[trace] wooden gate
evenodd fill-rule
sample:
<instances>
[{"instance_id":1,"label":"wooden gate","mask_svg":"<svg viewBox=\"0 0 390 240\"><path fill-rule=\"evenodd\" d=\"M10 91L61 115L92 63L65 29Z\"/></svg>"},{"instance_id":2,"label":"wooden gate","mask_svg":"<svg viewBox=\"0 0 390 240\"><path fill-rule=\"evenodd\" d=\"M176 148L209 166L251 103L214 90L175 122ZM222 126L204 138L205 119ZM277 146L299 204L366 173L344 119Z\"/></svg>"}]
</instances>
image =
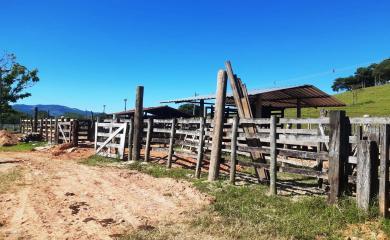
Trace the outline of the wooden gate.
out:
<instances>
[{"instance_id":1,"label":"wooden gate","mask_svg":"<svg viewBox=\"0 0 390 240\"><path fill-rule=\"evenodd\" d=\"M115 123L109 122L111 123L96 123L95 128L95 153L103 156L122 159L124 158L125 144L127 127L128 123Z\"/></svg>"},{"instance_id":2,"label":"wooden gate","mask_svg":"<svg viewBox=\"0 0 390 240\"><path fill-rule=\"evenodd\" d=\"M72 128L72 121L68 121L66 122L58 122L58 139L59 139L61 143L69 143L71 142Z\"/></svg>"}]
</instances>

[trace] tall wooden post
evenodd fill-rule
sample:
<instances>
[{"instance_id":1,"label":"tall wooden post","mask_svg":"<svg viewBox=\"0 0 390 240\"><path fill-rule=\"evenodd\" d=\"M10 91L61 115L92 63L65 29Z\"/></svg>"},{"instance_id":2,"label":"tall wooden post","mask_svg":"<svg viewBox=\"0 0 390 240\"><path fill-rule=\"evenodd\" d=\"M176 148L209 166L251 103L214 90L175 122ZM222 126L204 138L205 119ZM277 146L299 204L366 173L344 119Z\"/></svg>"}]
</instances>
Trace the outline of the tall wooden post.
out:
<instances>
[{"instance_id":1,"label":"tall wooden post","mask_svg":"<svg viewBox=\"0 0 390 240\"><path fill-rule=\"evenodd\" d=\"M49 138L48 131L48 120L46 117L45 122L45 141L49 142L47 141L49 141L48 136Z\"/></svg>"},{"instance_id":2,"label":"tall wooden post","mask_svg":"<svg viewBox=\"0 0 390 240\"><path fill-rule=\"evenodd\" d=\"M220 161L221 156L222 138L224 123L224 112L226 96L226 91L227 75L225 70L219 70L217 80L217 87L215 107L215 111L213 123L214 122L212 147L210 161L208 181L214 181L218 178Z\"/></svg>"},{"instance_id":3,"label":"tall wooden post","mask_svg":"<svg viewBox=\"0 0 390 240\"><path fill-rule=\"evenodd\" d=\"M200 100L199 109L199 117L204 117L204 100L202 99Z\"/></svg>"},{"instance_id":4,"label":"tall wooden post","mask_svg":"<svg viewBox=\"0 0 390 240\"><path fill-rule=\"evenodd\" d=\"M237 115L233 118L232 132L231 141L231 147L230 166L230 183L234 185L235 183L236 170L237 158L237 152L236 154L237 148L237 135L238 133L239 119Z\"/></svg>"},{"instance_id":5,"label":"tall wooden post","mask_svg":"<svg viewBox=\"0 0 390 240\"><path fill-rule=\"evenodd\" d=\"M277 135L276 130L277 126L276 125L276 116L272 115L270 121L270 171L269 169L270 177L270 195L276 195L277 191L276 187L277 169L277 161L276 142Z\"/></svg>"},{"instance_id":6,"label":"tall wooden post","mask_svg":"<svg viewBox=\"0 0 390 240\"><path fill-rule=\"evenodd\" d=\"M168 153L167 166L169 168L171 168L172 163L172 159L174 152L174 148L173 150L175 137L176 127L176 119L174 118L171 123L170 140Z\"/></svg>"},{"instance_id":7,"label":"tall wooden post","mask_svg":"<svg viewBox=\"0 0 390 240\"><path fill-rule=\"evenodd\" d=\"M72 141L71 139L73 146L77 147L78 145L79 133L78 135L79 131L79 122L77 119L73 120L72 133Z\"/></svg>"},{"instance_id":8,"label":"tall wooden post","mask_svg":"<svg viewBox=\"0 0 390 240\"><path fill-rule=\"evenodd\" d=\"M43 117L41 117L40 122L39 133L42 139L43 137L44 139L43 132Z\"/></svg>"},{"instance_id":9,"label":"tall wooden post","mask_svg":"<svg viewBox=\"0 0 390 240\"><path fill-rule=\"evenodd\" d=\"M59 138L58 123L58 119L59 118L55 117L55 123L54 138L54 143L57 144L59 143Z\"/></svg>"},{"instance_id":10,"label":"tall wooden post","mask_svg":"<svg viewBox=\"0 0 390 240\"><path fill-rule=\"evenodd\" d=\"M149 161L150 155L150 148L152 136L153 126L153 119L151 118L150 117L147 121L148 126L147 127L146 143L145 146L145 153L144 158L145 162Z\"/></svg>"},{"instance_id":11,"label":"tall wooden post","mask_svg":"<svg viewBox=\"0 0 390 240\"><path fill-rule=\"evenodd\" d=\"M203 155L204 141L205 119L206 118L202 117L200 118L199 137L198 153L197 156L196 169L195 174L196 178L200 178L201 173L201 169L203 160Z\"/></svg>"},{"instance_id":12,"label":"tall wooden post","mask_svg":"<svg viewBox=\"0 0 390 240\"><path fill-rule=\"evenodd\" d=\"M358 144L357 165L356 192L357 203L358 207L367 211L369 207L372 202L377 189L378 183L378 148L376 142L373 142L365 140L361 140Z\"/></svg>"},{"instance_id":13,"label":"tall wooden post","mask_svg":"<svg viewBox=\"0 0 390 240\"><path fill-rule=\"evenodd\" d=\"M132 160L139 160L140 158L141 144L143 129L143 101L144 87L142 86L138 86L136 90L136 100L135 104L134 121L134 126L133 143L132 156Z\"/></svg>"},{"instance_id":14,"label":"tall wooden post","mask_svg":"<svg viewBox=\"0 0 390 240\"><path fill-rule=\"evenodd\" d=\"M349 153L350 145L349 147L350 124L347 118L346 119L345 111L330 111L329 115L330 119L330 133L329 156L329 164L328 179L330 186L330 191L328 197L328 203L332 204L337 202L338 199L343 193L347 184L348 179L345 173L345 166L348 161Z\"/></svg>"},{"instance_id":15,"label":"tall wooden post","mask_svg":"<svg viewBox=\"0 0 390 240\"><path fill-rule=\"evenodd\" d=\"M381 140L380 170L380 174L379 179L380 179L379 188L379 210L382 217L389 217L389 200L390 202L389 195L389 158L390 136L390 124L385 124L387 125L382 125L381 132L381 136L380 140Z\"/></svg>"},{"instance_id":16,"label":"tall wooden post","mask_svg":"<svg viewBox=\"0 0 390 240\"><path fill-rule=\"evenodd\" d=\"M134 126L133 122L133 118L131 118L129 124L128 142L128 161L132 160L131 159L132 154L133 138Z\"/></svg>"},{"instance_id":17,"label":"tall wooden post","mask_svg":"<svg viewBox=\"0 0 390 240\"><path fill-rule=\"evenodd\" d=\"M34 109L34 123L32 127L32 132L36 132L34 133L38 132L38 109L36 106Z\"/></svg>"},{"instance_id":18,"label":"tall wooden post","mask_svg":"<svg viewBox=\"0 0 390 240\"><path fill-rule=\"evenodd\" d=\"M296 115L297 118L301 118L301 99L297 99ZM301 124L297 124L297 129L301 129Z\"/></svg>"}]
</instances>

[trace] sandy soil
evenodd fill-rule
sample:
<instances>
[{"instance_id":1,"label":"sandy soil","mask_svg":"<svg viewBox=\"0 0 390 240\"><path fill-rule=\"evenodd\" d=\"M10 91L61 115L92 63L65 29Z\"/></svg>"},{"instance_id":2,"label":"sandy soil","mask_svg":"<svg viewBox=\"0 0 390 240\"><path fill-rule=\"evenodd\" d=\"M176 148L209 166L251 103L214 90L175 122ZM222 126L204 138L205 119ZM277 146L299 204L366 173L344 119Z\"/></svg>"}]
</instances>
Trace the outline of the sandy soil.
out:
<instances>
[{"instance_id":1,"label":"sandy soil","mask_svg":"<svg viewBox=\"0 0 390 240\"><path fill-rule=\"evenodd\" d=\"M23 184L16 184L8 193L0 195L0 238L13 239L110 239L133 229L152 229L158 225L174 223L185 219L186 214L199 212L210 202L210 198L192 188L189 183L166 178L158 179L137 172L113 168L106 168L92 167L78 164L76 159L92 154L91 150L82 149L71 153L67 153L60 156L54 156L50 153L40 152L16 153L0 153L0 172L8 171L16 166L22 168L24 175Z\"/></svg>"}]
</instances>

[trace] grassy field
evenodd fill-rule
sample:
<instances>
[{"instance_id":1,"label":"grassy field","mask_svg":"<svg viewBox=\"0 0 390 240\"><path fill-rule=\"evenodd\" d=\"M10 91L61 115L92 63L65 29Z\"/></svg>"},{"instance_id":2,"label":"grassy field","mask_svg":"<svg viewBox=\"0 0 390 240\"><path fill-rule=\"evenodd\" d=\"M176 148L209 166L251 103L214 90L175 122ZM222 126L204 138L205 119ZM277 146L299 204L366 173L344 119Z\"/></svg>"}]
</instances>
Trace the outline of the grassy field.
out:
<instances>
[{"instance_id":1,"label":"grassy field","mask_svg":"<svg viewBox=\"0 0 390 240\"><path fill-rule=\"evenodd\" d=\"M141 230L125 236L121 239L204 239L208 237L215 239L336 239L342 239L345 231L352 226L368 222L372 223L369 228L371 232L383 231L390 235L390 221L386 221L377 217L377 209L374 205L368 213L364 213L357 209L354 200L350 198L345 198L336 206L327 206L325 196L303 196L297 197L275 196L268 196L268 187L264 185L255 185L233 186L224 181L218 181L214 183L207 182L204 175L200 180L193 178L193 171L180 168L166 169L163 165L134 163L126 166L127 168L149 174L155 177L166 177L188 180L199 190L206 193L215 198L214 202L201 216L194 216L182 224L161 227L151 230ZM94 166L118 166L117 161L101 157L94 156L81 163ZM361 237L363 233L357 228L352 231L354 236Z\"/></svg>"},{"instance_id":2,"label":"grassy field","mask_svg":"<svg viewBox=\"0 0 390 240\"><path fill-rule=\"evenodd\" d=\"M346 107L332 108L326 108L324 109L341 110L346 110L348 116L353 117L361 117L366 114L368 114L371 116L390 116L390 84L386 85L366 88L365 89L357 90L357 100L355 104L353 104L353 96L352 92L346 92L333 95L338 99L345 103L347 105ZM309 108L302 110L302 117L318 117L320 109ZM290 109L286 111L286 117L294 117L296 113L294 109Z\"/></svg>"},{"instance_id":3,"label":"grassy field","mask_svg":"<svg viewBox=\"0 0 390 240\"><path fill-rule=\"evenodd\" d=\"M17 145L9 146L0 146L0 151L3 152L24 152L33 150L36 147L42 146L46 144L45 142L30 142L28 143L18 143Z\"/></svg>"}]
</instances>

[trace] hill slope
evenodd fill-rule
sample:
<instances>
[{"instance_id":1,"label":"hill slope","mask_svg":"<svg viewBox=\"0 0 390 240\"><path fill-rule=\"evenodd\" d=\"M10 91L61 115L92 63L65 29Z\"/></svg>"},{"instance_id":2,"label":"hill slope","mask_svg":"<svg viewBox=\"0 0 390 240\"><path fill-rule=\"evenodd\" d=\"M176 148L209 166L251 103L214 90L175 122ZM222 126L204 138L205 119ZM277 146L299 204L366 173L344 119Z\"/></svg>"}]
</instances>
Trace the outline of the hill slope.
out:
<instances>
[{"instance_id":1,"label":"hill slope","mask_svg":"<svg viewBox=\"0 0 390 240\"><path fill-rule=\"evenodd\" d=\"M353 117L361 117L366 114L368 114L371 116L390 116L390 84L385 85L366 88L365 89L357 90L357 102L353 105L353 96L352 92L346 92L333 95L338 99L346 103L347 107L327 108L324 109L337 110L346 110L348 116ZM310 109L302 109L302 117L318 117L319 115L320 108L316 109L312 108ZM295 117L295 110L290 109L286 111L286 117Z\"/></svg>"},{"instance_id":2,"label":"hill slope","mask_svg":"<svg viewBox=\"0 0 390 240\"><path fill-rule=\"evenodd\" d=\"M60 105L30 105L20 104L16 104L12 106L14 110L21 112L26 113L31 115L33 113L34 107L38 107L39 112L40 111L50 111L50 115L58 117L63 115L66 113L73 113L81 115L86 115L86 112L76 108L72 108Z\"/></svg>"}]
</instances>

